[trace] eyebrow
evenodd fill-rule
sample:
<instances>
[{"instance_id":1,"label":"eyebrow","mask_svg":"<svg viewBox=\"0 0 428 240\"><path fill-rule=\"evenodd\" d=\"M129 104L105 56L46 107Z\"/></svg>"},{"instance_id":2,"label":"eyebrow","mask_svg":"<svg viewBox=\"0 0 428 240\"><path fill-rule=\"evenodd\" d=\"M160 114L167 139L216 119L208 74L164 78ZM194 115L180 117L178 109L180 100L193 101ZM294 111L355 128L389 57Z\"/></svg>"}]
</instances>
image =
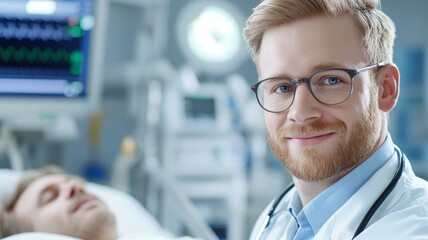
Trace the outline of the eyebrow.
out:
<instances>
[{"instance_id":1,"label":"eyebrow","mask_svg":"<svg viewBox=\"0 0 428 240\"><path fill-rule=\"evenodd\" d=\"M318 64L313 67L311 71L312 73L322 70L332 68L347 68L347 66L343 64L337 63L321 63L323 64Z\"/></svg>"},{"instance_id":2,"label":"eyebrow","mask_svg":"<svg viewBox=\"0 0 428 240\"><path fill-rule=\"evenodd\" d=\"M347 68L347 66L343 64L337 63L320 63L322 64L318 64L313 67L312 68L310 72L309 76L321 70L332 68ZM262 79L260 79L260 81L268 79L293 79L293 78L286 75L279 75L277 76L269 77Z\"/></svg>"}]
</instances>

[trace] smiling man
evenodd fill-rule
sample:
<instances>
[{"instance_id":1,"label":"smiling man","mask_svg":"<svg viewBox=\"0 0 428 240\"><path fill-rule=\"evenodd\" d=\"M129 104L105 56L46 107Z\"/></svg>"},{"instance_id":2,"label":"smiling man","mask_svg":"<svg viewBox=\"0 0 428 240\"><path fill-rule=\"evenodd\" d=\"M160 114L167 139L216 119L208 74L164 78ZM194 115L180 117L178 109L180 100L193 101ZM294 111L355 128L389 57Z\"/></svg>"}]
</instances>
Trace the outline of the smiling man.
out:
<instances>
[{"instance_id":1,"label":"smiling man","mask_svg":"<svg viewBox=\"0 0 428 240\"><path fill-rule=\"evenodd\" d=\"M250 48L260 80L251 86L260 105L265 111L266 130L272 151L292 174L294 186L290 187L263 212L253 231L251 239L421 239L428 238L428 187L427 182L415 176L409 162L399 148L394 145L387 128L388 113L395 106L399 93L399 70L393 62L393 42L396 34L393 21L378 8L379 2L375 0L264 0L254 10L244 30L244 36Z\"/></svg>"}]
</instances>

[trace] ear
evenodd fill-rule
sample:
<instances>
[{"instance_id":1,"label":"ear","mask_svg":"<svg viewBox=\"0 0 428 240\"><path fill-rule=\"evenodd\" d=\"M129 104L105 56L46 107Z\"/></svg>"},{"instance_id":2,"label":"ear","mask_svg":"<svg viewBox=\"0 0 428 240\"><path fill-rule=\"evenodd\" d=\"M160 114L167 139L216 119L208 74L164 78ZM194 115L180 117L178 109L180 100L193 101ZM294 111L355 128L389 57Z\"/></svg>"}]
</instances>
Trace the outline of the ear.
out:
<instances>
[{"instance_id":1,"label":"ear","mask_svg":"<svg viewBox=\"0 0 428 240\"><path fill-rule=\"evenodd\" d=\"M378 84L379 82L379 99L378 103L379 105L379 109L385 112L388 112L393 109L398 99L399 93L400 74L398 67L394 64L387 64L378 70L377 79Z\"/></svg>"}]
</instances>

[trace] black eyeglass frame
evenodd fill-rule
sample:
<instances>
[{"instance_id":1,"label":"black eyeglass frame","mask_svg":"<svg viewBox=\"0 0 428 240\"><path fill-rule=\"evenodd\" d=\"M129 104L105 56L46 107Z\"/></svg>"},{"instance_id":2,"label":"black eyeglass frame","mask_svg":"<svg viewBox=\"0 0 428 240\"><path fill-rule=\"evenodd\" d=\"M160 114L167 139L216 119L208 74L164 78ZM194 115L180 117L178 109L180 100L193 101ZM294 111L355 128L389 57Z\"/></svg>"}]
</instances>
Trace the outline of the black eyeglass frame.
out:
<instances>
[{"instance_id":1,"label":"black eyeglass frame","mask_svg":"<svg viewBox=\"0 0 428 240\"><path fill-rule=\"evenodd\" d=\"M327 105L337 105L347 101L353 92L353 81L355 76L362 72L370 70L375 68L379 68L386 65L385 63L376 63L378 64L371 65L357 69L339 68L329 68L320 70L314 73L310 76L305 78L294 79L290 79L282 77L267 78L257 82L251 85L251 90L255 93L257 100L259 104L265 111L273 113L279 113L287 111L291 107L294 102L296 89L299 83L306 83L307 86L311 94L316 100L322 104ZM342 101L335 103L331 104L325 103L318 99L313 92L310 82L313 76L321 72L330 70L338 70L346 72L350 76L351 80L351 88L349 93L347 97ZM286 109L279 111L272 111L265 108L260 101L258 94L258 87L264 82L270 80L274 80L276 79L282 79L280 80L288 79L292 83L293 89L293 98L290 104Z\"/></svg>"}]
</instances>

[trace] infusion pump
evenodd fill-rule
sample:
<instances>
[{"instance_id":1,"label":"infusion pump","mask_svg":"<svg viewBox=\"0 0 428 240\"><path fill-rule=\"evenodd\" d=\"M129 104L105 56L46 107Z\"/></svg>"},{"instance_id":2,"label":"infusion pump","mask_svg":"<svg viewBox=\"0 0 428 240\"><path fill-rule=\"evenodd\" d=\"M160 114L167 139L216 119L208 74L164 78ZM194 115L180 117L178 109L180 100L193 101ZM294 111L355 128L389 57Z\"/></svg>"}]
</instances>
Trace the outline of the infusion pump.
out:
<instances>
[{"instance_id":1,"label":"infusion pump","mask_svg":"<svg viewBox=\"0 0 428 240\"><path fill-rule=\"evenodd\" d=\"M231 99L226 85L213 83L203 83L195 91L182 91L172 88L167 90L165 107L166 125L167 129L173 132L204 133L216 133L230 131L233 127L233 116Z\"/></svg>"},{"instance_id":2,"label":"infusion pump","mask_svg":"<svg viewBox=\"0 0 428 240\"><path fill-rule=\"evenodd\" d=\"M239 236L245 225L244 216L247 208L245 203L247 188L245 178L245 146L243 137L239 129L234 126L234 104L227 85L218 83L201 83L198 88L193 91L180 91L178 87L169 87L164 97L165 135L163 145L163 161L166 173L170 174L187 196L193 201L203 217L209 224L218 230L227 232L228 239L244 239ZM181 225L174 225L174 220L168 215L170 230ZM176 204L165 201L164 209L175 208Z\"/></svg>"}]
</instances>

